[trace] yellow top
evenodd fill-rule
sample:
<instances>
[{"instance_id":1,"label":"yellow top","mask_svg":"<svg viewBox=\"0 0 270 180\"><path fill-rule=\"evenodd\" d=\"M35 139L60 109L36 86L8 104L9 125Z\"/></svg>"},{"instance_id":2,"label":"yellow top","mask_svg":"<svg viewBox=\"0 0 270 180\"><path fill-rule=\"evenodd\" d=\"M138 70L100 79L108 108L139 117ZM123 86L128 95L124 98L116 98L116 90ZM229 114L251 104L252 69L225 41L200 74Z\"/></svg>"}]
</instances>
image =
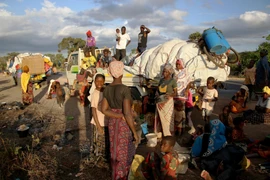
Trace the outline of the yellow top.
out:
<instances>
[{"instance_id":1,"label":"yellow top","mask_svg":"<svg viewBox=\"0 0 270 180\"><path fill-rule=\"evenodd\" d=\"M89 57L87 57L83 58L83 62L85 62L87 66L88 67L95 66L96 60L97 59L93 56Z\"/></svg>"},{"instance_id":2,"label":"yellow top","mask_svg":"<svg viewBox=\"0 0 270 180\"><path fill-rule=\"evenodd\" d=\"M30 73L22 73L21 76L21 86L24 93L28 92L27 91L27 86L29 82L30 78Z\"/></svg>"}]
</instances>

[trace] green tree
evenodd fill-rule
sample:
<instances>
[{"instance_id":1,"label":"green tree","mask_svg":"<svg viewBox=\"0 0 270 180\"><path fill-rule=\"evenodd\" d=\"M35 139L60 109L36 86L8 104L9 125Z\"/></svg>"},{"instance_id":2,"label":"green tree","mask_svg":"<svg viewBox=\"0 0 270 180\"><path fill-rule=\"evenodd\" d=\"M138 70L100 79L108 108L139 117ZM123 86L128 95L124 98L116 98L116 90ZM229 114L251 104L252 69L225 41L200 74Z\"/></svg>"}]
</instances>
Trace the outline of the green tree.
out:
<instances>
[{"instance_id":1,"label":"green tree","mask_svg":"<svg viewBox=\"0 0 270 180\"><path fill-rule=\"evenodd\" d=\"M198 41L202 36L203 35L199 32L195 32L195 33L190 34L188 38L190 39L188 40Z\"/></svg>"},{"instance_id":2,"label":"green tree","mask_svg":"<svg viewBox=\"0 0 270 180\"><path fill-rule=\"evenodd\" d=\"M68 38L63 38L61 42L58 45L58 52L61 52L63 50L67 50L69 55L72 52L84 47L86 43L86 41L80 38L66 37Z\"/></svg>"},{"instance_id":3,"label":"green tree","mask_svg":"<svg viewBox=\"0 0 270 180\"><path fill-rule=\"evenodd\" d=\"M46 56L50 57L50 59L56 67L62 67L64 63L65 59L63 55L61 54L43 54Z\"/></svg>"}]
</instances>

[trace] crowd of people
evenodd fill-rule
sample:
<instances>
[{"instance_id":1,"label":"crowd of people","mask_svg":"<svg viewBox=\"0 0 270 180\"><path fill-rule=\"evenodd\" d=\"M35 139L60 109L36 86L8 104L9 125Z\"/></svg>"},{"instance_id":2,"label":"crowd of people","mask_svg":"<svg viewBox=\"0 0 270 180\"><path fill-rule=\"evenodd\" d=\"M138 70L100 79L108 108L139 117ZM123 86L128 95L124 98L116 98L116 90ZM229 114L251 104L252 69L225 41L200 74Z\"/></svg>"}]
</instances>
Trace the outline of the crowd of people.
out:
<instances>
[{"instance_id":1,"label":"crowd of people","mask_svg":"<svg viewBox=\"0 0 270 180\"><path fill-rule=\"evenodd\" d=\"M247 144L251 142L245 135L243 129L244 122L259 123L270 122L270 88L268 87L269 65L265 63L267 51L263 50L261 54L261 59L255 69L253 60L245 70L245 85L241 86L240 91L233 96L230 104L224 107L218 119L211 120L211 116L218 98L218 92L214 85L215 81L214 77L208 77L206 87L196 89L194 82L188 74L183 59L176 60L175 66L167 63L163 66L162 77L155 92L156 106L156 112L154 122L154 133L162 133L161 149L162 157L155 153L149 153L146 158L141 169L144 179L177 179L179 162L176 154L173 150L177 137L183 133L186 126L191 129L187 132L193 136L194 142L191 151L191 157L200 162L202 172L201 176L206 179L212 179L212 175L218 178L229 179L236 176L239 171L247 168L251 162L245 157L245 150L242 144ZM130 89L122 83L124 64L120 60L126 56L126 48L131 41L124 26L120 30L116 28L116 54L112 57L109 50L105 49L100 57L96 57L95 50L96 42L90 30L86 33L87 39L85 49L85 56L82 60L81 69L73 85L72 94L78 85L82 86L79 91L81 105L87 106L86 101L90 102L91 112L91 150L90 160L111 165L112 179L127 179L130 169L140 138L137 132L135 119L138 115L132 107L133 101ZM33 101L33 90L28 67L24 65L21 80L23 104L30 105ZM194 127L191 115L195 105L194 92L196 92L201 96L202 118L205 122L204 126ZM147 37L151 30L142 24L138 36L138 45L137 49L139 54L143 53L147 46ZM255 110L248 110L247 103L254 89L255 84L262 88L262 97L259 97ZM56 81L49 89L49 95L56 94L59 100L59 104L63 104L63 92ZM97 69L105 67L113 78L112 83L104 88L105 76ZM231 113L243 113L241 118L232 118ZM90 88L88 81L89 76L93 81Z\"/></svg>"}]
</instances>

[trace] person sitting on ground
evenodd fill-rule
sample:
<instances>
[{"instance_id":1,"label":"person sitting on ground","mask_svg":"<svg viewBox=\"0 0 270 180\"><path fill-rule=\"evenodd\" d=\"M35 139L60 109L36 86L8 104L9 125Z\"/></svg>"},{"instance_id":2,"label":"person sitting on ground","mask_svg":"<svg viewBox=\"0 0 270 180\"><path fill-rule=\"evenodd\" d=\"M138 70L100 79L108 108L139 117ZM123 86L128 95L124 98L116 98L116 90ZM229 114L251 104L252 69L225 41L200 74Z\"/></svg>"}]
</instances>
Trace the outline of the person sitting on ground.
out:
<instances>
[{"instance_id":1,"label":"person sitting on ground","mask_svg":"<svg viewBox=\"0 0 270 180\"><path fill-rule=\"evenodd\" d=\"M228 142L231 142L231 136L232 130L234 127L233 120L230 114L230 107L231 106L227 105L223 107L223 110L221 114L219 114L219 118L221 122L225 125L226 129L225 135Z\"/></svg>"},{"instance_id":2,"label":"person sitting on ground","mask_svg":"<svg viewBox=\"0 0 270 180\"><path fill-rule=\"evenodd\" d=\"M183 131L185 127L186 115L185 116L184 106L183 102L178 100L179 101L175 101L174 106L174 118L175 134L178 135L182 135Z\"/></svg>"},{"instance_id":3,"label":"person sitting on ground","mask_svg":"<svg viewBox=\"0 0 270 180\"><path fill-rule=\"evenodd\" d=\"M233 122L235 127L233 128L232 133L232 142L235 143L246 143L244 144L250 143L249 139L247 137L244 133L243 126L244 128L244 121L243 117L236 117Z\"/></svg>"},{"instance_id":4,"label":"person sitting on ground","mask_svg":"<svg viewBox=\"0 0 270 180\"><path fill-rule=\"evenodd\" d=\"M198 125L196 128L196 131L192 134L193 136L193 140L197 139L196 138L204 133L204 127L202 125Z\"/></svg>"},{"instance_id":5,"label":"person sitting on ground","mask_svg":"<svg viewBox=\"0 0 270 180\"><path fill-rule=\"evenodd\" d=\"M259 97L259 99L256 105L255 110L249 110L245 111L243 115L244 119L245 120L249 123L256 124L264 123L265 124L270 124L270 88L267 86L265 86L262 91L263 91L263 93L261 97Z\"/></svg>"},{"instance_id":6,"label":"person sitting on ground","mask_svg":"<svg viewBox=\"0 0 270 180\"><path fill-rule=\"evenodd\" d=\"M232 97L232 101L230 102L231 112L234 113L241 113L246 110L247 110L247 105L246 107L247 100L249 96L249 90L247 86L243 85L240 87L240 91L239 91Z\"/></svg>"},{"instance_id":7,"label":"person sitting on ground","mask_svg":"<svg viewBox=\"0 0 270 180\"><path fill-rule=\"evenodd\" d=\"M210 120L210 123L205 125L204 134L196 138L191 150L191 154L194 159L198 162L200 166L199 168L206 171L217 179L222 179L226 180L235 179L238 172L242 172L240 170L248 168L251 162L245 157L245 151L241 148L235 145L227 145L225 134L225 127L223 123L218 119ZM202 178L203 176L203 171L202 172Z\"/></svg>"},{"instance_id":8,"label":"person sitting on ground","mask_svg":"<svg viewBox=\"0 0 270 180\"><path fill-rule=\"evenodd\" d=\"M162 138L161 145L161 152L163 155L161 158L154 152L148 154L145 161L143 162L142 166L142 170L144 175L146 179L177 179L177 175L179 171L179 164L178 157L177 153L173 151L173 148L176 142L176 139L172 136L166 136Z\"/></svg>"}]
</instances>

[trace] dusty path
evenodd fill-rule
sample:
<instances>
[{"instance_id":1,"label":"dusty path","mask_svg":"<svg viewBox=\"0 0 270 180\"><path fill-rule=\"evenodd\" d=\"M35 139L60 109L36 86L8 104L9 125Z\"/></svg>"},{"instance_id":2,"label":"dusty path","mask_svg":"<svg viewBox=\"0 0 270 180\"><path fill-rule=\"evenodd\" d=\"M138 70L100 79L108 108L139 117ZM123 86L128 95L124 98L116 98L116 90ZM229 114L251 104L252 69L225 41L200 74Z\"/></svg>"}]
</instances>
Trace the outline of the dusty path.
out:
<instances>
[{"instance_id":1,"label":"dusty path","mask_svg":"<svg viewBox=\"0 0 270 180\"><path fill-rule=\"evenodd\" d=\"M57 154L56 157L61 156L61 158L69 157L68 163L71 163L70 167L74 170L68 170L72 175L66 178L67 172L60 168L59 172L61 177L56 179L75 179L74 174L78 173L80 168L77 164L80 164L80 155L78 152L80 145L86 144L90 141L89 114L89 109L80 105L77 97L67 97L64 107L60 108L56 102L56 99L47 99L46 93L49 86L45 83L40 89L34 91L35 99L35 103L25 109L33 112L37 116L49 116L53 118L53 123L50 123L46 131L41 136L52 139L57 134L64 134L66 131L73 132L73 141L72 146L66 147L64 149L61 153ZM4 76L0 73L0 102L6 102L21 101L21 91L19 86L14 86L12 78L9 76ZM229 103L231 98L240 86L242 79L232 79L226 83L227 90L219 89L219 99L215 107L212 118L218 118L218 114L221 112L223 107ZM247 125L245 128L245 132L249 138L256 139L262 139L270 133L270 126L264 125ZM201 112L195 109L192 116L195 125L204 123L201 119ZM59 74L50 77L48 80L53 79L60 81L62 85L66 82L65 75ZM14 116L15 120L19 114L13 110L4 115L10 114L9 118L0 116L0 120L8 121L11 116ZM181 176L181 179L200 179L196 173L189 172L187 176ZM85 173L85 177L89 178L91 175L95 175L95 168ZM254 101L250 101L248 104L249 108L254 109L256 102ZM145 149L145 146L140 146L138 150ZM73 120L67 120L67 117L73 117ZM254 161L255 165L259 162ZM59 162L62 162L60 158ZM48 143L52 146L53 144Z\"/></svg>"}]
</instances>

